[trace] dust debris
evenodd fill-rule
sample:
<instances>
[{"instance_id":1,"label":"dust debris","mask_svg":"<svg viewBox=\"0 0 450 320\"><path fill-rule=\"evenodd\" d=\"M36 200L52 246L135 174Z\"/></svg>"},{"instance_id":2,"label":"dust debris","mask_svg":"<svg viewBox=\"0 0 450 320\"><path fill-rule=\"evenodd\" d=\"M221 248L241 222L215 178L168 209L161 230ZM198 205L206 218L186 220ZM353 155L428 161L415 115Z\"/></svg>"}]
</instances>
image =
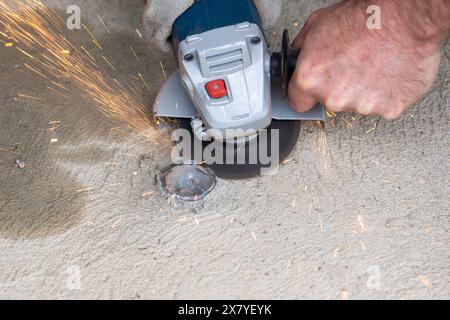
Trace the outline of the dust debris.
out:
<instances>
[{"instance_id":1,"label":"dust debris","mask_svg":"<svg viewBox=\"0 0 450 320\"><path fill-rule=\"evenodd\" d=\"M167 200L167 201L169 205L175 207L173 208L178 208L178 206L176 200L177 200L176 196L172 195L168 197Z\"/></svg>"},{"instance_id":2,"label":"dust debris","mask_svg":"<svg viewBox=\"0 0 450 320\"><path fill-rule=\"evenodd\" d=\"M325 111L329 121L329 124L334 128L336 127L336 123L338 120L338 118L336 114L335 113L328 110Z\"/></svg>"},{"instance_id":3,"label":"dust debris","mask_svg":"<svg viewBox=\"0 0 450 320\"><path fill-rule=\"evenodd\" d=\"M362 248L365 253L366 251L366 247L364 243L365 242L360 241L361 248Z\"/></svg>"},{"instance_id":4,"label":"dust debris","mask_svg":"<svg viewBox=\"0 0 450 320\"><path fill-rule=\"evenodd\" d=\"M339 245L334 249L333 254L333 256L336 258L338 255L342 250L342 249Z\"/></svg>"},{"instance_id":5,"label":"dust debris","mask_svg":"<svg viewBox=\"0 0 450 320\"><path fill-rule=\"evenodd\" d=\"M256 241L257 239L255 232L251 231L253 232L251 232L253 240Z\"/></svg>"},{"instance_id":6,"label":"dust debris","mask_svg":"<svg viewBox=\"0 0 450 320\"><path fill-rule=\"evenodd\" d=\"M333 111L326 110L326 113L329 118L333 118L336 117L336 113L332 112Z\"/></svg>"},{"instance_id":7,"label":"dust debris","mask_svg":"<svg viewBox=\"0 0 450 320\"><path fill-rule=\"evenodd\" d=\"M420 282L425 286L430 289L434 288L433 287L429 280L427 276L421 275L419 277Z\"/></svg>"},{"instance_id":8,"label":"dust debris","mask_svg":"<svg viewBox=\"0 0 450 320\"><path fill-rule=\"evenodd\" d=\"M49 141L52 143L57 143L58 141L58 139L57 138L53 138Z\"/></svg>"},{"instance_id":9,"label":"dust debris","mask_svg":"<svg viewBox=\"0 0 450 320\"><path fill-rule=\"evenodd\" d=\"M342 117L341 119L345 122L346 122L348 128L351 127L353 127L353 124L349 122L346 118Z\"/></svg>"},{"instance_id":10,"label":"dust debris","mask_svg":"<svg viewBox=\"0 0 450 320\"><path fill-rule=\"evenodd\" d=\"M19 159L18 158L15 162L17 166L21 169L24 169L26 165L24 161Z\"/></svg>"},{"instance_id":11,"label":"dust debris","mask_svg":"<svg viewBox=\"0 0 450 320\"><path fill-rule=\"evenodd\" d=\"M425 228L425 232L429 235L431 235L433 232L433 227L431 226L426 226Z\"/></svg>"},{"instance_id":12,"label":"dust debris","mask_svg":"<svg viewBox=\"0 0 450 320\"><path fill-rule=\"evenodd\" d=\"M75 192L80 193L87 192L93 190L92 188L82 188L84 189L79 189Z\"/></svg>"},{"instance_id":13,"label":"dust debris","mask_svg":"<svg viewBox=\"0 0 450 320\"><path fill-rule=\"evenodd\" d=\"M144 198L152 198L154 196L155 192L145 192L147 193L143 193L142 196Z\"/></svg>"},{"instance_id":14,"label":"dust debris","mask_svg":"<svg viewBox=\"0 0 450 320\"><path fill-rule=\"evenodd\" d=\"M124 184L122 183L115 183L113 184L108 184L106 187L110 188L120 186Z\"/></svg>"},{"instance_id":15,"label":"dust debris","mask_svg":"<svg viewBox=\"0 0 450 320\"><path fill-rule=\"evenodd\" d=\"M361 229L361 232L366 233L368 231L366 226L365 223L364 218L360 215L358 215L357 218L358 223Z\"/></svg>"},{"instance_id":16,"label":"dust debris","mask_svg":"<svg viewBox=\"0 0 450 320\"><path fill-rule=\"evenodd\" d=\"M51 133L55 133L57 129L59 129L61 125L61 123L57 123L51 124L50 123L48 124L52 126L51 127L46 129L46 131L50 132Z\"/></svg>"},{"instance_id":17,"label":"dust debris","mask_svg":"<svg viewBox=\"0 0 450 320\"><path fill-rule=\"evenodd\" d=\"M324 123L323 123L319 121L313 123L317 125L320 130L318 142L319 147L322 152L322 155L327 158L325 158L325 169L326 169L328 165L328 161L331 154L331 153L328 141L327 132L326 132ZM328 156L328 157L325 156L329 155Z\"/></svg>"},{"instance_id":18,"label":"dust debris","mask_svg":"<svg viewBox=\"0 0 450 320\"><path fill-rule=\"evenodd\" d=\"M122 218L119 218L112 226L111 228L114 229L122 223Z\"/></svg>"},{"instance_id":19,"label":"dust debris","mask_svg":"<svg viewBox=\"0 0 450 320\"><path fill-rule=\"evenodd\" d=\"M142 260L144 261L139 262L134 265L134 267L138 267L144 264L148 263L148 261L146 260Z\"/></svg>"},{"instance_id":20,"label":"dust debris","mask_svg":"<svg viewBox=\"0 0 450 320\"><path fill-rule=\"evenodd\" d=\"M138 30L140 29L136 29L136 31L139 37L142 38L142 33Z\"/></svg>"},{"instance_id":21,"label":"dust debris","mask_svg":"<svg viewBox=\"0 0 450 320\"><path fill-rule=\"evenodd\" d=\"M342 300L349 300L349 294L348 290L344 290L346 289L342 290Z\"/></svg>"},{"instance_id":22,"label":"dust debris","mask_svg":"<svg viewBox=\"0 0 450 320\"><path fill-rule=\"evenodd\" d=\"M376 130L377 126L373 127L375 128L370 129L364 133L366 134L366 135L371 133Z\"/></svg>"},{"instance_id":23,"label":"dust debris","mask_svg":"<svg viewBox=\"0 0 450 320\"><path fill-rule=\"evenodd\" d=\"M105 162L104 165L109 166L120 166L120 163L112 162Z\"/></svg>"},{"instance_id":24,"label":"dust debris","mask_svg":"<svg viewBox=\"0 0 450 320\"><path fill-rule=\"evenodd\" d=\"M12 154L16 153L12 150L8 150L0 148L0 152L9 153L14 153Z\"/></svg>"}]
</instances>

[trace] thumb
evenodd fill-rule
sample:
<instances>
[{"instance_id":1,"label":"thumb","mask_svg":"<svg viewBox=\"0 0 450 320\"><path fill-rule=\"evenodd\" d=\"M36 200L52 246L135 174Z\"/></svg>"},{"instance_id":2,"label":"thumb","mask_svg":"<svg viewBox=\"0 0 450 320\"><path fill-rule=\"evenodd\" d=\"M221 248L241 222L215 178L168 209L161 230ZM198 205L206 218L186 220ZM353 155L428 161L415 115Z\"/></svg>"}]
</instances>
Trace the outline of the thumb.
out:
<instances>
[{"instance_id":1,"label":"thumb","mask_svg":"<svg viewBox=\"0 0 450 320\"><path fill-rule=\"evenodd\" d=\"M289 106L298 112L305 112L310 110L316 105L318 101L314 95L308 93L302 88L294 74L294 76L291 80L288 87L288 100Z\"/></svg>"},{"instance_id":2,"label":"thumb","mask_svg":"<svg viewBox=\"0 0 450 320\"><path fill-rule=\"evenodd\" d=\"M295 110L299 112L305 112L311 109L316 105L318 101L315 95L311 93L311 92L306 84L304 73L302 74L301 70L302 66L301 62L303 54L300 54L297 60L297 64L294 72L292 77L289 82L288 89L288 102L291 107Z\"/></svg>"},{"instance_id":3,"label":"thumb","mask_svg":"<svg viewBox=\"0 0 450 320\"><path fill-rule=\"evenodd\" d=\"M297 65L293 75L289 83L288 88L288 102L291 107L295 110L299 112L305 112L313 108L317 103L317 99L313 95L306 92L305 88L302 84L302 81L300 76L301 58L302 55L300 54L297 61ZM312 18L311 16L304 25L297 36L292 45L295 49L301 49L304 45L307 36L311 28L312 23L311 22Z\"/></svg>"}]
</instances>

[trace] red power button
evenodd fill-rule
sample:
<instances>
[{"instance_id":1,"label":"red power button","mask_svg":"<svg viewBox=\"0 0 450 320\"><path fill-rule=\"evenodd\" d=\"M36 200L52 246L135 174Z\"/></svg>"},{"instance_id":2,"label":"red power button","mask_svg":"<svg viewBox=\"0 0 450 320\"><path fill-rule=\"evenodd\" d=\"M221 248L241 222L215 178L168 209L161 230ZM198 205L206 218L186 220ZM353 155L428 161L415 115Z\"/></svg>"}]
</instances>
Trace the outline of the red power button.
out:
<instances>
[{"instance_id":1,"label":"red power button","mask_svg":"<svg viewBox=\"0 0 450 320\"><path fill-rule=\"evenodd\" d=\"M227 96L227 90L226 85L224 80L215 80L210 82L209 82L205 85L206 89L206 90L211 98L215 99L219 99L224 97Z\"/></svg>"}]
</instances>

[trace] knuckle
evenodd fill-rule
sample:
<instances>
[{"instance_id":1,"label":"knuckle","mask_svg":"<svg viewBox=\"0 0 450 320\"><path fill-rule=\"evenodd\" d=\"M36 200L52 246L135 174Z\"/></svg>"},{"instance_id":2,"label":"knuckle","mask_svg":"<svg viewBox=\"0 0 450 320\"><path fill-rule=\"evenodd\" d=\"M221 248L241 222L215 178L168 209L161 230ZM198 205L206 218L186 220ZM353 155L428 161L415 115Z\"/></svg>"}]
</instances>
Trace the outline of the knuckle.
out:
<instances>
[{"instance_id":1,"label":"knuckle","mask_svg":"<svg viewBox=\"0 0 450 320\"><path fill-rule=\"evenodd\" d=\"M357 107L356 110L357 113L362 116L369 116L373 114L375 109L373 105L365 105L367 104Z\"/></svg>"},{"instance_id":2,"label":"knuckle","mask_svg":"<svg viewBox=\"0 0 450 320\"><path fill-rule=\"evenodd\" d=\"M399 107L395 107L391 106L387 108L381 113L381 116L387 120L393 120L399 118L403 112L403 109Z\"/></svg>"},{"instance_id":3,"label":"knuckle","mask_svg":"<svg viewBox=\"0 0 450 320\"><path fill-rule=\"evenodd\" d=\"M319 77L315 71L315 66L310 63L306 61L304 61L299 69L299 70L296 76L296 82L299 89L306 91L310 91L314 89L320 82L320 81Z\"/></svg>"},{"instance_id":4,"label":"knuckle","mask_svg":"<svg viewBox=\"0 0 450 320\"><path fill-rule=\"evenodd\" d=\"M340 113L345 111L344 108L344 107L337 105L332 105L326 104L327 109L332 112L335 113Z\"/></svg>"},{"instance_id":5,"label":"knuckle","mask_svg":"<svg viewBox=\"0 0 450 320\"><path fill-rule=\"evenodd\" d=\"M307 22L308 23L314 23L320 15L322 11L322 9L319 9L315 11L308 17Z\"/></svg>"},{"instance_id":6,"label":"knuckle","mask_svg":"<svg viewBox=\"0 0 450 320\"><path fill-rule=\"evenodd\" d=\"M333 94L329 96L329 97L325 99L325 104L328 109L329 110L333 112L337 113L345 111L346 106L345 102L342 98L335 94Z\"/></svg>"}]
</instances>

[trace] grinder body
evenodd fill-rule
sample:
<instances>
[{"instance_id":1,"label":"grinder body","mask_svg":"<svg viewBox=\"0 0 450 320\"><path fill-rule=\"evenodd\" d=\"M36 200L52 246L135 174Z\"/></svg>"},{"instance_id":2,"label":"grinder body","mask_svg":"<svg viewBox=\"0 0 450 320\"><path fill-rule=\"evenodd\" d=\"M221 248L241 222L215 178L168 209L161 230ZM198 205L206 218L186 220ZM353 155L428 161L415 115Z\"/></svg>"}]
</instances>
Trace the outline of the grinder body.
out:
<instances>
[{"instance_id":1,"label":"grinder body","mask_svg":"<svg viewBox=\"0 0 450 320\"><path fill-rule=\"evenodd\" d=\"M263 31L261 19L256 7L251 0L195 0L194 4L184 12L181 16L177 18L172 27L171 41L175 52L175 56L178 57L178 47L180 43L190 36L197 35L213 30L246 22L257 25Z\"/></svg>"},{"instance_id":2,"label":"grinder body","mask_svg":"<svg viewBox=\"0 0 450 320\"><path fill-rule=\"evenodd\" d=\"M182 82L186 89L191 95L202 122L201 132L208 131L214 138L228 140L249 134L253 131L268 127L271 122L270 56L262 30L260 17L252 1L246 0L230 0L226 1L206 0L198 0L186 12L175 21L172 31L172 41L178 63L178 67Z\"/></svg>"},{"instance_id":3,"label":"grinder body","mask_svg":"<svg viewBox=\"0 0 450 320\"><path fill-rule=\"evenodd\" d=\"M251 0L197 0L187 11L176 20L173 26L171 39L179 71L168 81L173 83L164 87L154 106L155 116L175 118L196 118L194 131L200 136L229 140L251 134L255 131L269 127L272 119L285 120L325 120L324 110L320 106L307 113L298 113L290 109L285 100L287 83L292 73L298 53L293 55L278 53L273 54L269 51L262 27L261 19L255 6ZM183 93L178 92L181 86L185 89ZM182 101L184 110L179 110ZM175 110L173 100L177 101ZM286 40L286 47L291 48ZM210 134L204 134L208 129ZM287 66L292 66L288 71Z\"/></svg>"},{"instance_id":4,"label":"grinder body","mask_svg":"<svg viewBox=\"0 0 450 320\"><path fill-rule=\"evenodd\" d=\"M175 119L185 127L189 127L194 134L195 138L204 142L213 140L223 143L225 150L230 148L237 154L243 145L255 140L257 145L271 144L270 140L258 138L259 131L266 129L279 131L280 142L279 161L287 157L295 146L300 132L300 120L326 121L325 109L320 105L305 113L300 113L291 109L286 102L288 82L293 72L299 52L291 48L287 31L284 32L281 52L273 53L269 50L258 11L251 0L198 0L176 20L173 26L171 38L178 69L165 83L155 101L153 108L155 117ZM217 165L212 167L220 177L245 178L258 175L261 166L258 158L256 165Z\"/></svg>"}]
</instances>

